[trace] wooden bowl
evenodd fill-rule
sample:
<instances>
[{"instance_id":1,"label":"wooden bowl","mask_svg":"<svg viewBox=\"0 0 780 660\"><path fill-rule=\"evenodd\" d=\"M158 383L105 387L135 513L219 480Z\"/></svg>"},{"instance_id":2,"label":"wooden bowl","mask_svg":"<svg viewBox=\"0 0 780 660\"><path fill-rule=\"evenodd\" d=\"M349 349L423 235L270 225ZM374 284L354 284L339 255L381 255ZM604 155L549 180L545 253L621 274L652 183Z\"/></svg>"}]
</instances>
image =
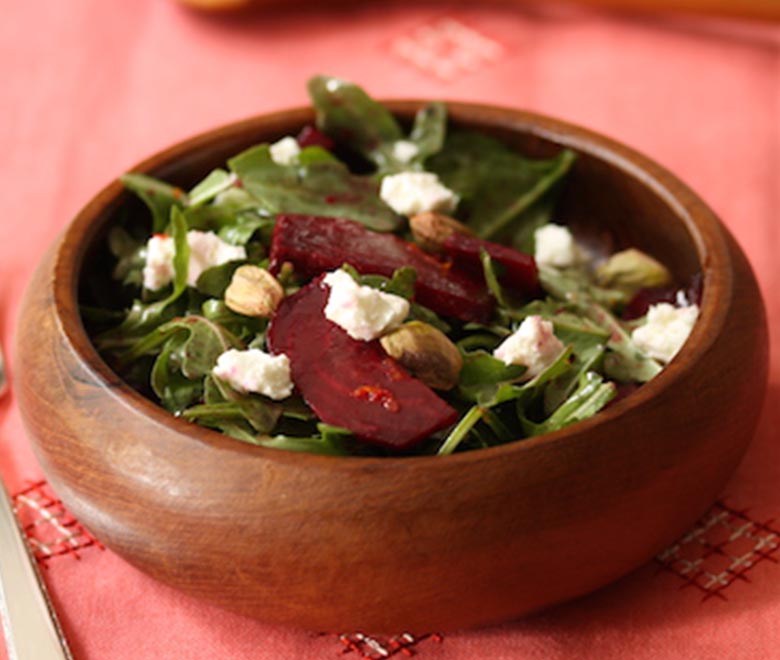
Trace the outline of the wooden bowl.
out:
<instances>
[{"instance_id":1,"label":"wooden bowl","mask_svg":"<svg viewBox=\"0 0 780 660\"><path fill-rule=\"evenodd\" d=\"M759 290L743 253L707 206L673 175L628 148L589 131L548 118L508 109L453 103L449 105L452 122L493 133L530 155L549 155L565 145L581 154L563 194L559 219L595 231L607 229L623 242L648 250L669 265L682 282L699 270L705 279L701 316L686 346L656 379L598 416L555 433L499 447L444 457L384 458L333 458L253 447L176 418L128 387L98 356L81 323L77 298L85 267L94 264L108 225L131 199L118 182L109 185L88 204L50 250L29 287L20 321L17 380L19 403L38 458L54 489L77 518L105 545L148 574L194 596L262 620L318 630L384 632L445 630L503 621L598 588L642 565L688 528L716 498L742 456L755 429L767 379L767 328ZM307 108L249 119L202 135L157 154L135 168L188 186L243 147L295 132L314 117ZM389 103L398 116L409 119L419 102Z\"/></svg>"}]
</instances>

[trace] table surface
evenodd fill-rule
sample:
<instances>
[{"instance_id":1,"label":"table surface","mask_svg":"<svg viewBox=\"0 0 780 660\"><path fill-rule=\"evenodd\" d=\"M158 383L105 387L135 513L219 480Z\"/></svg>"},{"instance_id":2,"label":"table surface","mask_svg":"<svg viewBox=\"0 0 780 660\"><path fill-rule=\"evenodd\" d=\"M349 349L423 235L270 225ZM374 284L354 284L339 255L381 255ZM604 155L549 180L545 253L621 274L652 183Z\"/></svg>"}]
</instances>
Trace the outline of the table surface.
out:
<instances>
[{"instance_id":1,"label":"table surface","mask_svg":"<svg viewBox=\"0 0 780 660\"><path fill-rule=\"evenodd\" d=\"M77 659L210 658L376 658L415 653L420 658L767 658L780 656L780 355L780 271L777 258L780 234L780 28L700 19L625 16L560 5L511 8L471 3L369 3L357 8L328 8L325 3L231 19L200 16L167 1L43 0L6 7L0 27L0 145L0 177L6 190L0 222L0 328L4 348L12 347L16 316L24 286L47 245L97 190L153 151L201 131L254 114L307 103L304 82L313 73L329 73L362 83L375 97L427 97L501 104L546 113L604 132L646 153L679 175L711 204L748 254L760 282L770 317L772 360L768 398L754 443L718 502L690 533L645 567L598 593L517 622L475 631L399 631L396 637L367 638L354 631L308 632L276 628L213 609L159 585L100 546L60 505L31 453L12 397L0 402L0 470L16 500Z\"/></svg>"}]
</instances>

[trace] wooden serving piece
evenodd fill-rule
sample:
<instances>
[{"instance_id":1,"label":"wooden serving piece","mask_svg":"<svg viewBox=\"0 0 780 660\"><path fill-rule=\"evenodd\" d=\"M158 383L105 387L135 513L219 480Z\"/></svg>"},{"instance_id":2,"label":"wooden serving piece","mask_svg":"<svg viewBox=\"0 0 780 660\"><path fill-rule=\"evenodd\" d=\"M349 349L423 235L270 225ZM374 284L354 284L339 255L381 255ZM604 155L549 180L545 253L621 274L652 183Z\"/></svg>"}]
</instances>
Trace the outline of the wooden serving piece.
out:
<instances>
[{"instance_id":1,"label":"wooden serving piece","mask_svg":"<svg viewBox=\"0 0 780 660\"><path fill-rule=\"evenodd\" d=\"M559 432L508 445L453 456L386 459L317 457L250 446L175 418L127 386L99 357L82 327L77 294L98 263L106 230L130 197L117 182L104 189L78 215L38 268L23 304L17 350L19 404L37 456L54 489L79 520L108 547L150 575L199 598L260 619L322 631L362 630L372 632L445 630L502 621L593 590L637 568L683 532L716 498L753 436L767 380L767 328L759 290L744 255L707 206L673 175L631 150L594 133L552 119L508 109L450 103L452 122L491 132L530 155L548 155L567 145L580 155L563 195L559 218L575 227L601 228L665 261L682 282L698 270L705 275L701 316L685 348L656 379L598 416ZM245 146L293 133L313 118L309 110L300 109L252 119L212 131L159 153L136 168L187 186ZM408 120L419 102L393 102L391 109Z\"/></svg>"}]
</instances>

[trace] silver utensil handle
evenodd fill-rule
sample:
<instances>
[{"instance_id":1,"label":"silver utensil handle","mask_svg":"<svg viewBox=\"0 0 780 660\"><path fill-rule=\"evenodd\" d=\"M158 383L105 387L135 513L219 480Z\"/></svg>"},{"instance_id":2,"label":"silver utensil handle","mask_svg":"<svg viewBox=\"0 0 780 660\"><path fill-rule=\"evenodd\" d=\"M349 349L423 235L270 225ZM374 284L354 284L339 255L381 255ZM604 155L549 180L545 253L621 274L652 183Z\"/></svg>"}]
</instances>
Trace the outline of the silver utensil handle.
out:
<instances>
[{"instance_id":1,"label":"silver utensil handle","mask_svg":"<svg viewBox=\"0 0 780 660\"><path fill-rule=\"evenodd\" d=\"M11 501L4 487L0 483L0 609L10 660L73 660L55 615L40 575L26 544L17 520L13 512Z\"/></svg>"}]
</instances>

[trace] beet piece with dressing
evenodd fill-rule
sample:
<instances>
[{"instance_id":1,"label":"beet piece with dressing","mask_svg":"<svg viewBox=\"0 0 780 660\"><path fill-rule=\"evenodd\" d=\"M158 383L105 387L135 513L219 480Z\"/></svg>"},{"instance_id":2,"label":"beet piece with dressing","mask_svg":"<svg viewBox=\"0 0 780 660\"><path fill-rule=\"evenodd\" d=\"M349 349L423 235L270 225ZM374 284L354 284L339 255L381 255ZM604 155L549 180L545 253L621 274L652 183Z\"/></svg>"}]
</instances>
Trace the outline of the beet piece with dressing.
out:
<instances>
[{"instance_id":1,"label":"beet piece with dressing","mask_svg":"<svg viewBox=\"0 0 780 660\"><path fill-rule=\"evenodd\" d=\"M364 442L402 450L410 448L436 431L451 425L457 420L457 412L420 381L414 378L385 353L378 341L365 342L353 339L342 329L323 316L330 290L320 277L282 301L270 324L267 336L269 349L274 354L284 353L290 361L292 379L305 400L319 418L326 423L347 428Z\"/></svg>"},{"instance_id":2,"label":"beet piece with dressing","mask_svg":"<svg viewBox=\"0 0 780 660\"><path fill-rule=\"evenodd\" d=\"M507 246L463 234L453 233L445 239L442 247L445 253L452 259L454 268L468 271L479 277L483 277L483 270L481 260L481 250L485 250L495 263L500 264L503 268L503 274L498 278L501 284L518 294L527 297L538 296L540 292L537 266L534 257Z\"/></svg>"},{"instance_id":3,"label":"beet piece with dressing","mask_svg":"<svg viewBox=\"0 0 780 660\"><path fill-rule=\"evenodd\" d=\"M340 267L349 262L359 273L391 276L398 267L409 266L416 268L415 300L438 313L466 321L485 322L489 320L493 307L493 302L483 284L477 279L461 273L452 272L448 265L421 251L417 246L394 235L375 232L352 220L295 214L282 214L277 217L270 249L270 271L276 275L284 262L291 262L297 272L308 278Z\"/></svg>"}]
</instances>

